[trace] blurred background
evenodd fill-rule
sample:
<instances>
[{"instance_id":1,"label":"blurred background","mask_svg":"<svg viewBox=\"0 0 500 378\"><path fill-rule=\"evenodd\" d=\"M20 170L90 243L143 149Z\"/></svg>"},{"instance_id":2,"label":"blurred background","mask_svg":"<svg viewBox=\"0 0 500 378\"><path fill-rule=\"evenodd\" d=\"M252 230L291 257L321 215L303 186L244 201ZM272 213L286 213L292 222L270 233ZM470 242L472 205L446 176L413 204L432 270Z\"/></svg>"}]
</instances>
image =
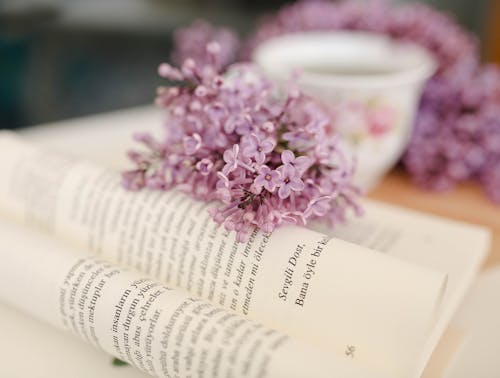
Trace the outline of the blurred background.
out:
<instances>
[{"instance_id":1,"label":"blurred background","mask_svg":"<svg viewBox=\"0 0 500 378\"><path fill-rule=\"evenodd\" d=\"M232 26L243 35L249 31L261 15L277 8L287 2L283 0L2 0L0 4L0 128L14 128L126 107L152 103L158 81L156 70L158 63L169 59L173 30L198 18L205 18L217 24ZM482 41L484 60L500 62L500 24L493 21L500 20L500 0L427 0L430 4L453 14L460 23L477 34Z\"/></svg>"}]
</instances>

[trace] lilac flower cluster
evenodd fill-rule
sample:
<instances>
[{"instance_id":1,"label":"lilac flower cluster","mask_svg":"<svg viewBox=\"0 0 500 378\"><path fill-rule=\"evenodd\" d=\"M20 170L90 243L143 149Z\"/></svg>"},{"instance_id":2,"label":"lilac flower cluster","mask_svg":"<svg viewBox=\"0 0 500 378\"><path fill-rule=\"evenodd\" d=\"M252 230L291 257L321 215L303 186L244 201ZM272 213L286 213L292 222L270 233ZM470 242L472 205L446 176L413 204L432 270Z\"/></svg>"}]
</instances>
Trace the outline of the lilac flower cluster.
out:
<instances>
[{"instance_id":1,"label":"lilac flower cluster","mask_svg":"<svg viewBox=\"0 0 500 378\"><path fill-rule=\"evenodd\" d=\"M359 192L352 184L353 166L345 157L338 144L339 140L333 135L328 116L312 99L291 88L286 94L275 88L250 65L231 66L223 78L217 67L219 45L211 42L207 47L208 61L200 64L188 58L179 70L163 62L159 68L159 75L178 84L158 90L157 105L166 109L165 137L159 141L147 134L136 135L136 140L146 147L145 151L130 151L129 156L136 166L133 170L123 173L124 187L133 190L144 188L167 190L174 187L201 200L218 200L223 204L210 210L212 218L229 231L235 231L239 241L246 241L255 226L269 233L282 224L306 224L309 219L324 217L334 224L344 220L346 211L350 208L357 212L361 212L356 202Z\"/></svg>"},{"instance_id":2,"label":"lilac flower cluster","mask_svg":"<svg viewBox=\"0 0 500 378\"><path fill-rule=\"evenodd\" d=\"M482 185L487 195L495 202L500 204L500 67L491 65L488 65L481 68L464 92L464 101L469 107L470 116L462 116L460 130L465 130L470 133L469 144L473 146L473 151L477 154L478 164L476 165L473 178L477 178Z\"/></svg>"},{"instance_id":3,"label":"lilac flower cluster","mask_svg":"<svg viewBox=\"0 0 500 378\"><path fill-rule=\"evenodd\" d=\"M434 55L439 64L439 70L425 88L413 135L403 163L415 182L424 187L441 190L450 188L457 182L473 179L480 182L491 199L500 202L500 170L499 147L497 141L500 125L495 119L498 114L498 95L493 94L491 88L499 87L498 69L480 67L478 45L475 38L457 24L447 15L421 3L394 5L386 1L365 2L350 0L334 2L323 0L304 0L284 7L275 14L264 19L242 51L244 57L249 58L256 46L268 39L283 34L311 30L361 30L385 34L397 39L417 43L426 48Z\"/></svg>"},{"instance_id":4,"label":"lilac flower cluster","mask_svg":"<svg viewBox=\"0 0 500 378\"><path fill-rule=\"evenodd\" d=\"M210 60L211 58L207 52L205 47L211 42L217 42L220 47L220 52L218 56L217 68L221 69L225 68L236 60L240 46L240 41L237 34L230 29L222 27L216 27L203 20L198 20L186 27L177 29L174 34L174 49L172 53L172 59L176 64L180 65L188 58L194 59L200 65L207 63L211 64Z\"/></svg>"},{"instance_id":5,"label":"lilac flower cluster","mask_svg":"<svg viewBox=\"0 0 500 378\"><path fill-rule=\"evenodd\" d=\"M456 78L455 82L442 82L437 78L430 82L426 93L422 101L416 125L416 130L404 159L407 168L417 183L425 187L440 190L451 188L456 182L467 180L478 180L490 198L496 202L500 202L500 184L498 172L500 171L500 68L487 65L469 77Z\"/></svg>"}]
</instances>

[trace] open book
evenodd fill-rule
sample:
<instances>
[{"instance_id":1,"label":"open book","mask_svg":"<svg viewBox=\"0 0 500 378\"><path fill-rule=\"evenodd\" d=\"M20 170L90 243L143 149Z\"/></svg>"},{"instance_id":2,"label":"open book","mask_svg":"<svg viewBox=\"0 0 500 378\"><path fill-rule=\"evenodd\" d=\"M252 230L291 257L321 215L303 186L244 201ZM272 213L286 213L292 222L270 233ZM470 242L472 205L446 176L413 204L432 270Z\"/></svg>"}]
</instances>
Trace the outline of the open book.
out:
<instances>
[{"instance_id":1,"label":"open book","mask_svg":"<svg viewBox=\"0 0 500 378\"><path fill-rule=\"evenodd\" d=\"M213 224L207 213L208 205L197 202L176 191L128 193L119 186L119 174L105 166L28 144L8 132L0 135L0 153L3 169L0 179L0 214L4 217L0 230L0 298L55 325L72 331L91 343L155 376L246 377L411 377L419 375L481 263L488 248L489 234L484 229L366 201L366 216L332 232L320 224L313 225L314 230L286 226L270 235L255 232L247 244L237 244L232 236Z\"/></svg>"}]
</instances>

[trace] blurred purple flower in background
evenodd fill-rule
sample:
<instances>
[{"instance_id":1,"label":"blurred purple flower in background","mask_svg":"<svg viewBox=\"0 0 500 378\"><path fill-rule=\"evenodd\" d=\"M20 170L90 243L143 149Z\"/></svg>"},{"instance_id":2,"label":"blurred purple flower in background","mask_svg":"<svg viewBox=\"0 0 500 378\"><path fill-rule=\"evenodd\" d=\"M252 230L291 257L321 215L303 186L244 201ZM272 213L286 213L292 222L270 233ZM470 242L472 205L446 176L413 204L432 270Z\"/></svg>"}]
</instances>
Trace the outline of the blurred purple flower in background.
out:
<instances>
[{"instance_id":1,"label":"blurred purple flower in background","mask_svg":"<svg viewBox=\"0 0 500 378\"><path fill-rule=\"evenodd\" d=\"M199 65L209 64L210 65L215 64L218 69L223 69L236 60L239 48L240 42L237 34L228 28L220 27L216 27L205 21L201 20L197 20L190 26L178 29L174 35L174 49L172 53L172 59L176 64L180 65L188 58L194 59ZM217 56L217 62L212 61L215 52ZM211 42L217 42L207 47L207 45ZM221 51L213 51L217 49Z\"/></svg>"}]
</instances>

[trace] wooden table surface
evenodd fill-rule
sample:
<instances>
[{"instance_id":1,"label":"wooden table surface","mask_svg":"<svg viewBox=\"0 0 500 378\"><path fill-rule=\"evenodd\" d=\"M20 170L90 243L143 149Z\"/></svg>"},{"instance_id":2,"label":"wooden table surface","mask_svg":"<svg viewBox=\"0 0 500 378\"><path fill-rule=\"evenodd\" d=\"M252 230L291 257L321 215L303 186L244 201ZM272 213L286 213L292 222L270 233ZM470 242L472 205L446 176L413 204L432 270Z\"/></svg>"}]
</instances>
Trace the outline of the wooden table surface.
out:
<instances>
[{"instance_id":1,"label":"wooden table surface","mask_svg":"<svg viewBox=\"0 0 500 378\"><path fill-rule=\"evenodd\" d=\"M409 178L403 171L396 169L384 178L378 186L369 193L368 197L390 203L458 220L485 226L492 230L492 247L484 267L490 267L494 265L500 265L500 205L495 205L483 194L480 187L472 183L468 183L457 186L454 190L443 193L430 192L419 188L412 184Z\"/></svg>"}]
</instances>

